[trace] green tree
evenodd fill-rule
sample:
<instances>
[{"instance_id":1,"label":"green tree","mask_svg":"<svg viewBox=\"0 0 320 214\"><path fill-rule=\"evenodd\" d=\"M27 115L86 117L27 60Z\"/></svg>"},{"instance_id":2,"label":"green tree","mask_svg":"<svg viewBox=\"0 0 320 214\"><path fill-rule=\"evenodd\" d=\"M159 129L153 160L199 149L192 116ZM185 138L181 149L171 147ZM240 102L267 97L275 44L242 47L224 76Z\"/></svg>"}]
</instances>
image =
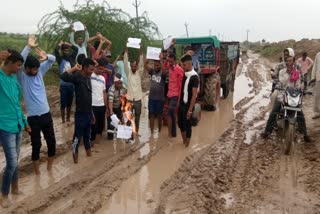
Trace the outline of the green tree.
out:
<instances>
[{"instance_id":1,"label":"green tree","mask_svg":"<svg viewBox=\"0 0 320 214\"><path fill-rule=\"evenodd\" d=\"M113 42L112 52L114 56L120 54L124 49L128 37L141 37L145 47L153 40L159 37L160 35L157 25L149 19L145 11L139 18L140 32L136 27L136 18L131 17L129 14L120 9L114 8L112 7L105 1L99 4L96 3L92 0L85 0L83 4L77 1L72 10L67 10L61 1L59 8L55 11L44 16L38 24L39 34L39 44L47 50L51 51L60 40L69 40L68 34L70 33L70 25L76 21L80 21L85 24L91 36L95 35L97 31L100 32L106 37Z\"/></svg>"}]
</instances>

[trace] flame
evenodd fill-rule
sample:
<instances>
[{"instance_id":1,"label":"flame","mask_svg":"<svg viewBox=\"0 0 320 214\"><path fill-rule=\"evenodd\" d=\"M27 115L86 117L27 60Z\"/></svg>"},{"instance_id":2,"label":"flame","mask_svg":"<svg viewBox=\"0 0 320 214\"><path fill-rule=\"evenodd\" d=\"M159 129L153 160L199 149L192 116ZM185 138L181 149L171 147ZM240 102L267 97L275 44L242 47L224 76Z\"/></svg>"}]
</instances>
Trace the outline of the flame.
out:
<instances>
[{"instance_id":1,"label":"flame","mask_svg":"<svg viewBox=\"0 0 320 214\"><path fill-rule=\"evenodd\" d=\"M136 136L136 126L134 120L132 116L132 112L130 111L133 105L132 103L127 100L126 95L125 95L121 97L121 107L124 117L128 119L128 121L130 121L132 125L133 133L134 136Z\"/></svg>"}]
</instances>

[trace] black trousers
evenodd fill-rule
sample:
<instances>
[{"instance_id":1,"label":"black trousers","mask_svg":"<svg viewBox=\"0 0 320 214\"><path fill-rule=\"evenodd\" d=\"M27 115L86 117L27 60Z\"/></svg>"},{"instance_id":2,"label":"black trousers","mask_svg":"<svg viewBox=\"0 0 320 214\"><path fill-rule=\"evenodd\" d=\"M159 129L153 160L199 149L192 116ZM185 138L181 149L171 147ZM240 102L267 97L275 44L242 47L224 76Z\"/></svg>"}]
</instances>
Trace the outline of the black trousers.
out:
<instances>
[{"instance_id":1,"label":"black trousers","mask_svg":"<svg viewBox=\"0 0 320 214\"><path fill-rule=\"evenodd\" d=\"M191 138L192 132L192 128L191 119L187 120L187 115L189 108L190 107L183 103L180 103L179 109L178 112L178 125L181 131L182 132L186 132L186 136L187 138Z\"/></svg>"},{"instance_id":2,"label":"black trousers","mask_svg":"<svg viewBox=\"0 0 320 214\"><path fill-rule=\"evenodd\" d=\"M31 128L31 132L30 134L31 138L32 152L32 160L35 161L40 159L41 139L41 132L42 132L46 141L48 150L48 157L52 157L55 156L56 150L56 141L54 131L53 122L52 117L50 112L39 116L32 116L27 119L29 124Z\"/></svg>"},{"instance_id":3,"label":"black trousers","mask_svg":"<svg viewBox=\"0 0 320 214\"><path fill-rule=\"evenodd\" d=\"M94 141L96 138L96 134L101 135L105 127L105 119L106 107L104 106L94 106L92 107L93 111L96 121L96 123L91 125L91 141Z\"/></svg>"}]
</instances>

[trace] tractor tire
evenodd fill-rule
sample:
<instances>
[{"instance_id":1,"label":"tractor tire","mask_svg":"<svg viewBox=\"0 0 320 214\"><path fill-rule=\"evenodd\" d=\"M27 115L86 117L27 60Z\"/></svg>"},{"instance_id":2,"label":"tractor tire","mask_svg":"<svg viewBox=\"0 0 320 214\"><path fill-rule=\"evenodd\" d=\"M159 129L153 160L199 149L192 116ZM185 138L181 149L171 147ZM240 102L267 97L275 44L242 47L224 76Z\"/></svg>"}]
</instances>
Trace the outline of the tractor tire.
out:
<instances>
[{"instance_id":1,"label":"tractor tire","mask_svg":"<svg viewBox=\"0 0 320 214\"><path fill-rule=\"evenodd\" d=\"M217 74L211 74L205 79L204 92L204 100L205 104L204 109L208 111L215 111L217 107L217 102L219 102L220 98L220 82L219 75Z\"/></svg>"}]
</instances>

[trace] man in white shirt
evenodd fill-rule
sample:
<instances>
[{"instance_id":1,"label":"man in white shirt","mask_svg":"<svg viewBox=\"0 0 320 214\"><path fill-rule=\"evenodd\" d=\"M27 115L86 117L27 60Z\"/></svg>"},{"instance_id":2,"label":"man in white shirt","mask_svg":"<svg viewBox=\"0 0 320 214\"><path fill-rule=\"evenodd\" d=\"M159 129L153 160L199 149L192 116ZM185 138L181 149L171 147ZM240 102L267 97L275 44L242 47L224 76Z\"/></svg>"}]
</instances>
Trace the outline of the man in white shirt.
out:
<instances>
[{"instance_id":1,"label":"man in white shirt","mask_svg":"<svg viewBox=\"0 0 320 214\"><path fill-rule=\"evenodd\" d=\"M78 35L77 38L76 42L75 40L75 31L73 27L74 26L71 26L70 41L71 44L78 48L78 52L77 56L81 54L84 54L87 58L87 42L89 38L89 34L85 26L85 38L82 37L84 36Z\"/></svg>"},{"instance_id":2,"label":"man in white shirt","mask_svg":"<svg viewBox=\"0 0 320 214\"><path fill-rule=\"evenodd\" d=\"M126 50L124 54L124 69L127 76L128 82L127 90L128 94L127 100L128 99L132 104L133 102L133 110L135 111L134 116L135 114L135 120L136 130L138 134L139 128L140 118L142 105L141 101L143 97L141 79L142 74L143 76L144 70L144 62L143 49L141 44L140 51L140 57L138 65L136 61L132 62L129 66L128 52L128 48L126 48Z\"/></svg>"},{"instance_id":3,"label":"man in white shirt","mask_svg":"<svg viewBox=\"0 0 320 214\"><path fill-rule=\"evenodd\" d=\"M92 95L92 108L96 119L96 123L92 125L91 130L91 137L92 147L96 139L96 135L100 135L101 138L101 136L105 126L105 118L107 103L107 97L105 79L102 75L102 74L107 63L105 59L103 58L97 60L97 66L95 72L91 75Z\"/></svg>"}]
</instances>

